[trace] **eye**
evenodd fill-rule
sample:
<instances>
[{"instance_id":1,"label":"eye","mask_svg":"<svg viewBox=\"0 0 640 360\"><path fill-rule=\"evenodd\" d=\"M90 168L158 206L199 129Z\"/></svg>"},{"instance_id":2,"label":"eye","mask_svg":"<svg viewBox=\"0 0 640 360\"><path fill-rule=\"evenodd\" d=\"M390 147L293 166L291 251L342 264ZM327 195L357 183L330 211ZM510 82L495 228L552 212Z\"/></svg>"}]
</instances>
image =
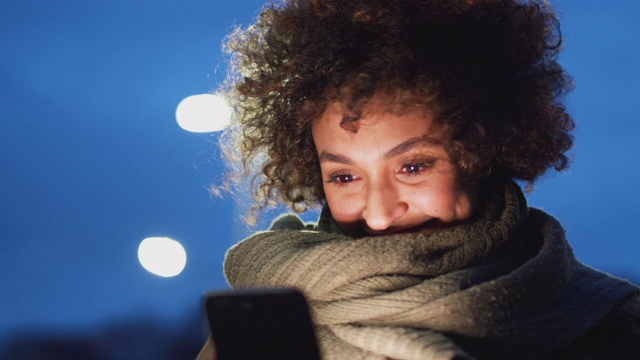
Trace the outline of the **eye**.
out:
<instances>
[{"instance_id":1,"label":"eye","mask_svg":"<svg viewBox=\"0 0 640 360\"><path fill-rule=\"evenodd\" d=\"M433 166L433 162L428 162L424 162L412 163L404 164L401 169L401 172L409 175L413 175L418 174Z\"/></svg>"},{"instance_id":2,"label":"eye","mask_svg":"<svg viewBox=\"0 0 640 360\"><path fill-rule=\"evenodd\" d=\"M425 167L421 164L409 164L403 166L403 172L414 174L419 172Z\"/></svg>"},{"instance_id":3,"label":"eye","mask_svg":"<svg viewBox=\"0 0 640 360\"><path fill-rule=\"evenodd\" d=\"M329 177L326 181L328 183L332 183L338 185L344 185L348 184L357 179L357 177L351 174L345 173L334 173L336 174L331 174Z\"/></svg>"}]
</instances>

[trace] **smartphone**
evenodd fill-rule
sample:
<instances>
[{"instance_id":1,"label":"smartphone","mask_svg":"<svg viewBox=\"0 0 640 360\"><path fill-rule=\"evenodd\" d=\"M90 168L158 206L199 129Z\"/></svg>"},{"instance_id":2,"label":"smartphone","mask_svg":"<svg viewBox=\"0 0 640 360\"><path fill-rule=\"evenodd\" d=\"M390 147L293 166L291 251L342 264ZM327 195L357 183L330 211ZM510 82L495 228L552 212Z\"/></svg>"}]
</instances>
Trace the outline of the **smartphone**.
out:
<instances>
[{"instance_id":1,"label":"smartphone","mask_svg":"<svg viewBox=\"0 0 640 360\"><path fill-rule=\"evenodd\" d=\"M271 360L296 359L321 360L306 299L300 291L288 288L263 288L259 289L245 289L217 291L206 294L205 307L212 338L215 345L219 360L254 360L258 359Z\"/></svg>"}]
</instances>

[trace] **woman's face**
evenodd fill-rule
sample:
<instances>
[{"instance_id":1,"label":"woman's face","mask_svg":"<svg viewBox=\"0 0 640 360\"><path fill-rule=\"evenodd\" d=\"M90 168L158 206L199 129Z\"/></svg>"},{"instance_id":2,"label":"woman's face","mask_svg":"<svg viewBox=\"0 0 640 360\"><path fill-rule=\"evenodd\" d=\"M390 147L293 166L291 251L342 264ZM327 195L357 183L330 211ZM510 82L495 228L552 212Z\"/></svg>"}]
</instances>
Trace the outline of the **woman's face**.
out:
<instances>
[{"instance_id":1,"label":"woman's face","mask_svg":"<svg viewBox=\"0 0 640 360\"><path fill-rule=\"evenodd\" d=\"M348 234L355 236L378 235L416 230L419 227L440 227L458 224L470 218L476 201L477 181L467 180L463 181L460 172L445 151L443 142L438 139L433 123L433 117L422 112L414 112L399 116L384 111L381 107L372 102L358 121L352 123L355 129L347 130L340 125L344 116L339 103L332 103L311 128L320 163L326 200L336 221Z\"/></svg>"}]
</instances>

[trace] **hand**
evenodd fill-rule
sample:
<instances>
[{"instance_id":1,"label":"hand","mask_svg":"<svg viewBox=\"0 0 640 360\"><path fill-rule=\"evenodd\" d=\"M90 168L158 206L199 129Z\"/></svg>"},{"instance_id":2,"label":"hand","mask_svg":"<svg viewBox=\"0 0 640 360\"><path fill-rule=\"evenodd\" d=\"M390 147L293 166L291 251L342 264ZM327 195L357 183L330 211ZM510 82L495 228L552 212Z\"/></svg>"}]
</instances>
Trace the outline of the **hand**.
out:
<instances>
[{"instance_id":1,"label":"hand","mask_svg":"<svg viewBox=\"0 0 640 360\"><path fill-rule=\"evenodd\" d=\"M197 360L218 360L216 351L215 346L211 337L210 335L204 346L198 355L196 359Z\"/></svg>"}]
</instances>

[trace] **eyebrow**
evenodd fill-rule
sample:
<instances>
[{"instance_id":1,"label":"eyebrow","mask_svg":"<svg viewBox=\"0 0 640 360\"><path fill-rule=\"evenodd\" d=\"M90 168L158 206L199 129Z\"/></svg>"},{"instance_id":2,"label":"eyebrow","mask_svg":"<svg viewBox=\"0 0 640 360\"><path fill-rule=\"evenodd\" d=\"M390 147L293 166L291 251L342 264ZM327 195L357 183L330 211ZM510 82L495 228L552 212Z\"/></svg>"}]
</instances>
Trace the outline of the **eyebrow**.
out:
<instances>
[{"instance_id":1,"label":"eyebrow","mask_svg":"<svg viewBox=\"0 0 640 360\"><path fill-rule=\"evenodd\" d=\"M420 145L434 146L441 145L442 142L426 136L418 136L409 139L401 143L390 149L383 154L383 157L387 159L400 155L407 152ZM319 155L319 162L326 161L340 163L349 165L353 164L352 160L346 156L332 153L327 151L322 151Z\"/></svg>"}]
</instances>

